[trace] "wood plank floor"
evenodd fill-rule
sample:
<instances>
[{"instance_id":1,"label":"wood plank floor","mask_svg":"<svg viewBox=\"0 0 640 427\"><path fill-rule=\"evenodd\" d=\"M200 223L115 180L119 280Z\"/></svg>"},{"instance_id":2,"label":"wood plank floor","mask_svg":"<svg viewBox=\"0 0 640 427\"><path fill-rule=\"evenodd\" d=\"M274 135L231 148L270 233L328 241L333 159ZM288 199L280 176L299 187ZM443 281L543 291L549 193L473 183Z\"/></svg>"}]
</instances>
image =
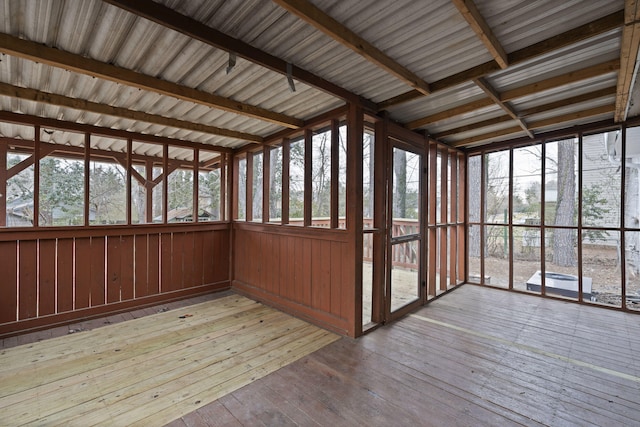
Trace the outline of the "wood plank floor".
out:
<instances>
[{"instance_id":1,"label":"wood plank floor","mask_svg":"<svg viewBox=\"0 0 640 427\"><path fill-rule=\"evenodd\" d=\"M375 426L629 426L640 425L640 316L470 285L465 285L395 323L379 329L357 340L343 338L170 423L170 427L199 426L356 426L360 425Z\"/></svg>"},{"instance_id":2,"label":"wood plank floor","mask_svg":"<svg viewBox=\"0 0 640 427\"><path fill-rule=\"evenodd\" d=\"M0 426L37 425L64 425L157 426L175 420L338 339L338 336L243 297L232 294L193 305L160 312L136 319L28 344L11 346L28 338L21 338L4 343L0 354Z\"/></svg>"}]
</instances>

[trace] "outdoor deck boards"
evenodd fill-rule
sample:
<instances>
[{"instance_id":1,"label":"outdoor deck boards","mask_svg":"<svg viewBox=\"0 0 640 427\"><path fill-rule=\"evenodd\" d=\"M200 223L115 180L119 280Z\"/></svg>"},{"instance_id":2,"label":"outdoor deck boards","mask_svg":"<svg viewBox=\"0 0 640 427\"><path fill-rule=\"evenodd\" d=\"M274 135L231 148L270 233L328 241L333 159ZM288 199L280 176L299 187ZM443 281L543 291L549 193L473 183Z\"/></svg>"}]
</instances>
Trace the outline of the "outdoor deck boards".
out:
<instances>
[{"instance_id":1,"label":"outdoor deck boards","mask_svg":"<svg viewBox=\"0 0 640 427\"><path fill-rule=\"evenodd\" d=\"M236 314L227 317L223 308L206 321L197 304L135 320L135 327L127 326L129 336L110 336L108 326L96 341L88 341L88 331L40 343L60 353L64 342L70 344L64 354L56 357L29 344L6 350L0 372L0 417L22 416L21 411L7 412L8 402L17 402L39 389L38 411L52 414L37 423L45 425L68 420L61 415L72 414L75 402L54 397L56 386L83 389L72 374L77 370L71 360L85 360L82 365L90 363L91 352L127 346L140 355L129 358L116 355L112 371L95 367L91 375L124 384L120 391L103 383L102 405L89 406L71 418L76 424L91 425L94 421L112 425L127 425L136 420L168 420L182 401L191 409L175 416L169 426L363 426L490 426L591 425L624 426L640 424L640 369L639 346L640 316L476 286L465 285L392 324L380 328L357 340L341 338L315 351L316 337L332 337L323 331L300 322L296 339L311 338L310 353L287 365L287 348L265 336L259 326L266 323L279 332L288 327L290 317L245 299L235 305ZM234 356L210 371L193 372L184 361L169 358L171 353L188 349L190 360L218 359L228 348L243 348L276 349L276 358L264 356L265 363L285 366L263 376L250 375L244 386L231 380L232 388L214 385L245 373L244 355ZM161 377L180 371L176 379L165 378L157 391L166 398L163 402L143 391L153 379L149 372L153 364ZM194 316L186 319L196 338L181 337L185 330L175 328L172 319L184 312ZM141 316L142 312L113 316L110 321L131 325L126 319ZM160 352L147 364L137 359L149 349ZM47 385L37 381L48 370L57 380ZM39 359L37 372L26 375L17 374ZM123 392L130 407L124 410L114 407ZM162 338L176 347L171 351L155 346ZM135 374L123 375L123 370L132 363L139 363ZM28 337L18 337L5 345L28 341ZM16 392L5 397L6 387L17 387ZM239 344L241 334L254 344ZM211 323L216 325L215 331L203 332ZM191 383L197 384L193 392L185 391ZM215 342L224 343L224 348L215 349ZM233 335L222 331L241 331ZM88 322L78 327L89 329ZM241 298L227 294L224 298Z\"/></svg>"},{"instance_id":2,"label":"outdoor deck boards","mask_svg":"<svg viewBox=\"0 0 640 427\"><path fill-rule=\"evenodd\" d=\"M88 426L97 424L117 426L142 425L160 425L182 416L335 340L338 336L241 296L229 295L222 298L78 333L6 349L0 350L0 425L69 425Z\"/></svg>"},{"instance_id":3,"label":"outdoor deck boards","mask_svg":"<svg viewBox=\"0 0 640 427\"><path fill-rule=\"evenodd\" d=\"M380 328L357 340L343 338L172 423L172 427L196 426L276 425L463 426L574 426L627 426L640 424L640 363L637 333L640 329L640 316L554 300L468 285L448 294L393 324Z\"/></svg>"}]
</instances>

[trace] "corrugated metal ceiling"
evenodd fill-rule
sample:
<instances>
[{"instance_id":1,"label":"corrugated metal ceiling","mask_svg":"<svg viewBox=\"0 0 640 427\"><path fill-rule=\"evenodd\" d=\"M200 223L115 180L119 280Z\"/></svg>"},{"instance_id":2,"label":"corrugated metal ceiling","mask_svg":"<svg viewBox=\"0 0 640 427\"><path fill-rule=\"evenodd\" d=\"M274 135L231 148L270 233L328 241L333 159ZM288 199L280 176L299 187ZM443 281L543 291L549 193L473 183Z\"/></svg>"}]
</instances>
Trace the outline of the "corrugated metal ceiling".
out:
<instances>
[{"instance_id":1,"label":"corrugated metal ceiling","mask_svg":"<svg viewBox=\"0 0 640 427\"><path fill-rule=\"evenodd\" d=\"M286 115L304 121L345 104L345 99L297 80L292 93L285 75L240 57L229 74L229 53L100 0L66 1L58 0L0 1L0 33L35 42L219 96ZM405 102L388 105L384 103L413 89L406 83L270 0L159 0L162 5L301 68L372 102L384 104L392 119L404 124L458 109L474 101L488 97L472 80ZM492 61L492 56L451 0L380 0L373 2L350 0L312 0L314 5L386 54L397 63L431 84ZM0 64L0 82L121 108L266 137L286 128L281 125L116 82L2 53ZM476 7L508 54L624 9L623 0L537 0L475 0ZM484 76L498 94L554 77L561 77L620 57L621 26ZM1 110L84 123L231 148L248 144L242 139L83 111L73 108L0 95ZM517 112L617 84L615 70L508 101ZM417 128L433 135L465 126L497 119L506 114L497 105L489 105L427 123ZM528 122L580 113L584 109L616 103L611 95L524 118ZM515 121L485 125L443 138L444 142L457 143L512 127ZM547 126L541 130L551 130L613 116L613 112ZM26 138L24 129L0 123L1 136ZM485 143L509 138L515 135L492 136Z\"/></svg>"}]
</instances>

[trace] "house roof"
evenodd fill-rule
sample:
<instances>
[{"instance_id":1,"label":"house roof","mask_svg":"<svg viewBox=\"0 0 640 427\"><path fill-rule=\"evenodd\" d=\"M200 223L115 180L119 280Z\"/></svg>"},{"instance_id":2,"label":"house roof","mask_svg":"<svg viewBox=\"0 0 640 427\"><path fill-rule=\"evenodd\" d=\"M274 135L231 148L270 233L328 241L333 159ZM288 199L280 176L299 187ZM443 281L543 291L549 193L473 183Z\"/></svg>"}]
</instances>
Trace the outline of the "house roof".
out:
<instances>
[{"instance_id":1,"label":"house roof","mask_svg":"<svg viewBox=\"0 0 640 427\"><path fill-rule=\"evenodd\" d=\"M1 2L0 31L0 109L4 111L89 124L226 148L257 144L279 131L301 127L308 119L355 101L371 112L387 111L391 119L457 147L464 147L523 137L600 120L621 121L638 113L633 90L640 31L634 1L628 0L429 0L378 0L373 3L353 0L189 0L114 0ZM0 126L1 137L20 138L25 129L7 124ZM54 135L50 142L67 143Z\"/></svg>"}]
</instances>

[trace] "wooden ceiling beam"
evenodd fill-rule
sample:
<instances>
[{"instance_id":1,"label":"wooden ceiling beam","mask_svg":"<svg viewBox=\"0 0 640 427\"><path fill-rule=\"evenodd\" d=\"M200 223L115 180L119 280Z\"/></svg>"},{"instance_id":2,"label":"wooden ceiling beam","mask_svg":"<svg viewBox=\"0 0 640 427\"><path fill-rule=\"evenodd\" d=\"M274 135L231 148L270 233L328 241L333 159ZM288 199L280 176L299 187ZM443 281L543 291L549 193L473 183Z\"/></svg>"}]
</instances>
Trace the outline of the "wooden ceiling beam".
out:
<instances>
[{"instance_id":1,"label":"wooden ceiling beam","mask_svg":"<svg viewBox=\"0 0 640 427\"><path fill-rule=\"evenodd\" d=\"M513 99L527 96L536 93L570 84L617 71L620 67L620 63L619 59L614 59L609 61L589 67L564 74L503 92L501 96L501 101L508 101Z\"/></svg>"},{"instance_id":2,"label":"wooden ceiling beam","mask_svg":"<svg viewBox=\"0 0 640 427\"><path fill-rule=\"evenodd\" d=\"M636 0L625 0L625 10L624 25L621 43L620 54L621 65L617 85L616 109L614 119L617 123L626 120L629 106L630 94L633 84L638 58L638 51L640 47L640 1Z\"/></svg>"},{"instance_id":3,"label":"wooden ceiling beam","mask_svg":"<svg viewBox=\"0 0 640 427\"><path fill-rule=\"evenodd\" d=\"M514 52L508 54L508 61L511 66L554 51L567 46L620 27L624 24L624 12L622 10L570 30ZM500 70L499 64L492 60L442 79L430 83L431 93L447 89ZM413 90L378 103L378 110L383 110L393 106L419 98L424 95L417 91Z\"/></svg>"},{"instance_id":4,"label":"wooden ceiling beam","mask_svg":"<svg viewBox=\"0 0 640 427\"><path fill-rule=\"evenodd\" d=\"M520 111L518 116L523 117L531 116L538 113L551 111L560 108L609 96L615 95L616 91L616 86L602 89L568 98ZM454 135L507 122L512 120L511 116L505 115L467 125L454 128L431 135L434 138L438 140Z\"/></svg>"},{"instance_id":5,"label":"wooden ceiling beam","mask_svg":"<svg viewBox=\"0 0 640 427\"><path fill-rule=\"evenodd\" d=\"M183 15L168 7L151 0L104 0L105 2L207 44L211 46L234 54L249 61L284 75L291 73L291 77L320 90L349 102L358 104L370 110L375 111L375 104L341 87L323 79L316 75L257 48L208 26L190 17Z\"/></svg>"},{"instance_id":6,"label":"wooden ceiling beam","mask_svg":"<svg viewBox=\"0 0 640 427\"><path fill-rule=\"evenodd\" d=\"M429 84L414 73L401 65L367 41L333 18L307 0L274 0L274 2L293 14L304 20L326 34L367 59L412 87L418 92L423 95L428 95L431 91Z\"/></svg>"},{"instance_id":7,"label":"wooden ceiling beam","mask_svg":"<svg viewBox=\"0 0 640 427\"><path fill-rule=\"evenodd\" d=\"M498 117L493 118L474 123L469 125L461 126L444 131L434 134L430 134L431 137L437 140L441 140L444 138L466 132L507 122L514 120L510 116L506 115L503 115Z\"/></svg>"},{"instance_id":8,"label":"wooden ceiling beam","mask_svg":"<svg viewBox=\"0 0 640 427\"><path fill-rule=\"evenodd\" d=\"M493 57L495 62L504 70L509 64L507 55L504 49L494 34L492 30L478 10L475 4L472 0L451 0L462 15Z\"/></svg>"},{"instance_id":9,"label":"wooden ceiling beam","mask_svg":"<svg viewBox=\"0 0 640 427\"><path fill-rule=\"evenodd\" d=\"M53 66L62 68L79 73L154 92L218 109L291 128L298 128L303 126L302 120L205 92L113 65L30 41L21 39L5 33L0 33L0 52Z\"/></svg>"},{"instance_id":10,"label":"wooden ceiling beam","mask_svg":"<svg viewBox=\"0 0 640 427\"><path fill-rule=\"evenodd\" d=\"M503 92L500 96L500 100L503 102L517 98L534 94L538 92L555 88L581 80L587 79L599 76L616 70L620 62L616 59L597 65L558 76ZM438 121L447 119L479 109L494 104L491 99L481 99L447 110L409 122L404 126L410 129L417 129Z\"/></svg>"},{"instance_id":11,"label":"wooden ceiling beam","mask_svg":"<svg viewBox=\"0 0 640 427\"><path fill-rule=\"evenodd\" d=\"M412 130L423 127L429 124L448 119L483 108L490 106L495 105L491 99L484 98L447 110L406 123L405 127Z\"/></svg>"},{"instance_id":12,"label":"wooden ceiling beam","mask_svg":"<svg viewBox=\"0 0 640 427\"><path fill-rule=\"evenodd\" d=\"M508 103L501 100L501 95L483 78L479 78L474 80L477 86L481 88L489 97L493 101L514 120L518 123L518 124L525 132L530 138L534 137L533 133L529 129L526 124L519 116L516 112Z\"/></svg>"},{"instance_id":13,"label":"wooden ceiling beam","mask_svg":"<svg viewBox=\"0 0 640 427\"><path fill-rule=\"evenodd\" d=\"M225 129L213 126L132 110L65 96L11 85L0 81L0 95L79 110L137 121L162 125L220 136L258 143L263 143L263 138L257 135Z\"/></svg>"},{"instance_id":14,"label":"wooden ceiling beam","mask_svg":"<svg viewBox=\"0 0 640 427\"><path fill-rule=\"evenodd\" d=\"M538 113L545 112L564 107L609 96L616 95L616 86L610 86L612 87L605 88L580 95L563 99L561 100L534 107L520 111L520 116L525 117L533 115Z\"/></svg>"},{"instance_id":15,"label":"wooden ceiling beam","mask_svg":"<svg viewBox=\"0 0 640 427\"><path fill-rule=\"evenodd\" d=\"M140 133L73 122L22 114L6 111L0 111L0 122L5 122L26 125L41 126L41 127L81 133L86 133L119 139L133 139L134 141L154 144L167 145L192 149L195 148L208 151L224 153L231 153L234 151L227 147L223 147L188 141Z\"/></svg>"},{"instance_id":16,"label":"wooden ceiling beam","mask_svg":"<svg viewBox=\"0 0 640 427\"><path fill-rule=\"evenodd\" d=\"M611 113L615 111L615 104L591 108L584 110L529 123L529 129L538 129L572 121L587 117L591 117ZM518 127L511 127L476 136L449 144L456 148L466 147L477 143L512 134L523 131Z\"/></svg>"}]
</instances>

